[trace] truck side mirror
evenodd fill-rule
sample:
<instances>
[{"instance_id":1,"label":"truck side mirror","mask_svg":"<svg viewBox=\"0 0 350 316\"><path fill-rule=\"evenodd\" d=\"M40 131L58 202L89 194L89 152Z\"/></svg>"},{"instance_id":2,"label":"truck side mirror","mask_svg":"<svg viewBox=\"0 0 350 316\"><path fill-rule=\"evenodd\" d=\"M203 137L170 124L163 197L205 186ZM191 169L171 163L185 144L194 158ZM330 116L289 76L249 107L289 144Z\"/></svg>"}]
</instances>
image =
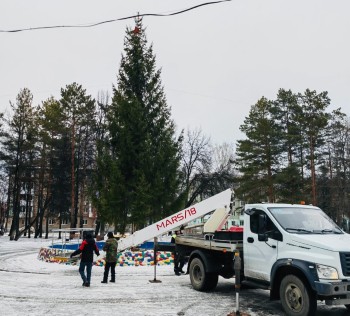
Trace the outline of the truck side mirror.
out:
<instances>
[{"instance_id":1,"label":"truck side mirror","mask_svg":"<svg viewBox=\"0 0 350 316\"><path fill-rule=\"evenodd\" d=\"M258 221L258 240L261 241L267 241L268 239L268 237L266 233L266 225L267 219L265 214L259 214Z\"/></svg>"},{"instance_id":2,"label":"truck side mirror","mask_svg":"<svg viewBox=\"0 0 350 316\"><path fill-rule=\"evenodd\" d=\"M264 214L259 214L258 221L258 234L264 234L266 230L266 221L267 223L266 215Z\"/></svg>"}]
</instances>

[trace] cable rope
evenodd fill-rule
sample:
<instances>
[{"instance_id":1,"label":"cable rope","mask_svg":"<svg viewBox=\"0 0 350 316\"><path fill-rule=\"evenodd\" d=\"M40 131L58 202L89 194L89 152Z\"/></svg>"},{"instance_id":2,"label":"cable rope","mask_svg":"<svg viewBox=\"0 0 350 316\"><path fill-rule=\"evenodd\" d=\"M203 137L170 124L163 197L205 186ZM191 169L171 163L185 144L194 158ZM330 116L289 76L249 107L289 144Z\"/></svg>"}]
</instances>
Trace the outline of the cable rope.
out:
<instances>
[{"instance_id":1,"label":"cable rope","mask_svg":"<svg viewBox=\"0 0 350 316\"><path fill-rule=\"evenodd\" d=\"M66 28L82 28L95 27L104 24L125 20L150 16L151 17L162 17L178 15L198 8L204 6L216 4L224 2L233 1L231 0L221 0L217 1L213 1L199 4L192 7L171 13L166 14L156 13L150 13L140 14L119 18L108 20L103 21L84 25L66 25L46 26L42 26L30 28L15 29L9 30L0 30L0 32L13 33L27 31L41 30L45 29Z\"/></svg>"}]
</instances>

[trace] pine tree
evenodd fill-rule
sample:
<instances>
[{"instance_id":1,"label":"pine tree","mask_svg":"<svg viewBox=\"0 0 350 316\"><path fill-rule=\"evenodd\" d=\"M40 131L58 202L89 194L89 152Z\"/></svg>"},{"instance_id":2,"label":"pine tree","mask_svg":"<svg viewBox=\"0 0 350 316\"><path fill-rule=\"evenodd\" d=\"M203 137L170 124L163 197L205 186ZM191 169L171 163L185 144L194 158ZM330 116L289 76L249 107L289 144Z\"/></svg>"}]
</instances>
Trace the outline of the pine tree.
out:
<instances>
[{"instance_id":1,"label":"pine tree","mask_svg":"<svg viewBox=\"0 0 350 316\"><path fill-rule=\"evenodd\" d=\"M341 108L336 110L332 111L327 130L326 141L321 150L322 154L318 160L320 165L317 180L317 198L318 206L327 211L328 214L340 225L342 225L342 218L345 216L349 217L349 130L349 124L348 119L345 114L341 112Z\"/></svg>"},{"instance_id":2,"label":"pine tree","mask_svg":"<svg viewBox=\"0 0 350 316\"><path fill-rule=\"evenodd\" d=\"M279 168L279 162L281 151L281 146L279 141L280 127L275 120L275 110L274 103L263 97L251 108L249 115L245 120L243 125L241 125L240 130L245 133L247 138L243 140L239 140L236 153L237 157L236 162L238 170L240 174L239 179L239 186L235 192L247 202L267 201L275 202L275 178Z\"/></svg>"},{"instance_id":3,"label":"pine tree","mask_svg":"<svg viewBox=\"0 0 350 316\"><path fill-rule=\"evenodd\" d=\"M43 230L42 225L45 214L46 216L46 238L48 238L48 226L49 218L67 219L69 207L70 181L70 172L71 162L69 158L70 154L68 130L64 124L65 120L62 104L52 97L42 103L38 110L38 122L41 147L39 161L39 177L37 193L37 212L39 216L37 223L36 236L42 237Z\"/></svg>"},{"instance_id":4,"label":"pine tree","mask_svg":"<svg viewBox=\"0 0 350 316\"><path fill-rule=\"evenodd\" d=\"M33 170L32 165L36 139L35 116L35 110L32 105L33 96L29 89L23 88L17 96L16 104L10 103L13 113L12 118L4 120L7 126L6 132L3 135L2 140L3 150L2 157L6 164L10 179L12 192L11 193L8 207L12 207L12 223L9 236L11 240L17 240L24 231L20 232L20 222L19 224L21 209L20 201L21 199L21 189L27 184L33 182L32 176Z\"/></svg>"},{"instance_id":5,"label":"pine tree","mask_svg":"<svg viewBox=\"0 0 350 316\"><path fill-rule=\"evenodd\" d=\"M129 222L134 224L135 229L142 227L149 222L155 221L172 212L171 205L175 198L178 183L179 149L180 143L175 138L175 126L170 117L171 113L170 109L167 105L160 77L161 71L156 69L156 63L152 45L148 45L141 19L136 19L134 29L127 28L124 44L124 50L118 75L118 84L113 90L112 106L108 117L109 134L108 147L99 158L99 168L106 167L111 172L105 175L106 190L102 186L98 193L103 196L106 204L103 212L112 218L116 226L123 232ZM106 200L109 195L111 200Z\"/></svg>"},{"instance_id":6,"label":"pine tree","mask_svg":"<svg viewBox=\"0 0 350 316\"><path fill-rule=\"evenodd\" d=\"M313 205L317 205L316 166L320 155L317 150L321 149L325 141L325 137L327 132L327 128L330 117L329 113L325 112L330 103L330 100L327 92L322 92L318 94L314 91L307 89L304 93L298 95L300 104L302 111L299 119L300 127L301 125L305 142L308 146L307 158L309 167L311 174L311 181L310 185L311 189L311 201Z\"/></svg>"},{"instance_id":7,"label":"pine tree","mask_svg":"<svg viewBox=\"0 0 350 316\"><path fill-rule=\"evenodd\" d=\"M277 123L281 129L280 140L283 152L280 161L281 169L276 177L276 181L278 188L278 201L293 203L298 202L304 199L303 194L304 190L303 185L304 181L303 176L303 169L304 167L302 158L303 148L302 135L301 127L297 120L301 112L301 108L298 103L298 97L290 90L279 89L277 96L277 99L274 101L276 112L275 118Z\"/></svg>"},{"instance_id":8,"label":"pine tree","mask_svg":"<svg viewBox=\"0 0 350 316\"><path fill-rule=\"evenodd\" d=\"M105 224L108 220L108 215L100 211L105 209L106 203L102 194L106 192L106 190L100 192L100 188L105 187L105 171L107 170L104 165L104 157L109 157L103 154L106 149L104 145L105 143L108 131L107 128L107 116L110 106L110 99L109 94L101 91L98 94L96 105L96 126L95 141L94 160L94 164L92 167L92 181L89 187L89 196L96 211L96 221L95 234L101 233L102 237L105 233Z\"/></svg>"},{"instance_id":9,"label":"pine tree","mask_svg":"<svg viewBox=\"0 0 350 316\"><path fill-rule=\"evenodd\" d=\"M88 157L88 152L91 152L92 140L92 136L94 132L95 120L95 100L86 94L86 90L76 83L67 85L65 89L61 89L61 103L65 117L65 122L70 131L71 157L71 228L77 228L78 206L78 202L83 203L85 199L85 180L87 164L92 164L91 157L93 156ZM79 193L82 194L79 200ZM80 216L80 220L82 221L82 215ZM82 222L78 224L82 227Z\"/></svg>"}]
</instances>

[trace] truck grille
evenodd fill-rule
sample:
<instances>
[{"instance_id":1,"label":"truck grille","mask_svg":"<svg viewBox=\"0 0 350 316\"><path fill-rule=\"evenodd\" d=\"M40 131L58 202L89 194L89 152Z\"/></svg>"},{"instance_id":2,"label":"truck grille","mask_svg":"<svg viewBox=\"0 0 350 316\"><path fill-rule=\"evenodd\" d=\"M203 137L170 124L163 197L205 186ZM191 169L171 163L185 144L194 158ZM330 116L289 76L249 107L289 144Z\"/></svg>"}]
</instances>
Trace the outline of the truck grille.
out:
<instances>
[{"instance_id":1,"label":"truck grille","mask_svg":"<svg viewBox=\"0 0 350 316\"><path fill-rule=\"evenodd\" d=\"M346 276L350 276L350 252L340 252L340 258L342 269L343 275Z\"/></svg>"}]
</instances>

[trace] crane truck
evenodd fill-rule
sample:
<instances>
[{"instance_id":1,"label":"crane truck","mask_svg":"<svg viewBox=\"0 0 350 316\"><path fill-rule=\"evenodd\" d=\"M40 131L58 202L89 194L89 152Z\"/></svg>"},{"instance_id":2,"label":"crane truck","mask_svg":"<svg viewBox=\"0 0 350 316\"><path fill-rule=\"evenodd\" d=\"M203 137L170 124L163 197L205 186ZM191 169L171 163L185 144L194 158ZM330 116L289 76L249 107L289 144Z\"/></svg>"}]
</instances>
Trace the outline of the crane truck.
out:
<instances>
[{"instance_id":1,"label":"crane truck","mask_svg":"<svg viewBox=\"0 0 350 316\"><path fill-rule=\"evenodd\" d=\"M242 231L238 229L227 229L225 224L232 211L233 192L229 189L218 194L147 227L120 241L120 250L139 244L148 239L187 224L183 235L176 237L175 251L188 259L187 271L194 289L200 291L210 291L215 289L219 277L230 278L235 276L234 260L238 253L242 261L240 276L241 283L270 290L270 300L280 300L286 314L292 316L309 316L315 314L318 300L324 301L326 305L343 305L350 310L350 235L346 233L329 218L320 208L311 205L264 203L246 204L242 212L244 223ZM210 217L204 224L190 225L196 219L211 213Z\"/></svg>"}]
</instances>

